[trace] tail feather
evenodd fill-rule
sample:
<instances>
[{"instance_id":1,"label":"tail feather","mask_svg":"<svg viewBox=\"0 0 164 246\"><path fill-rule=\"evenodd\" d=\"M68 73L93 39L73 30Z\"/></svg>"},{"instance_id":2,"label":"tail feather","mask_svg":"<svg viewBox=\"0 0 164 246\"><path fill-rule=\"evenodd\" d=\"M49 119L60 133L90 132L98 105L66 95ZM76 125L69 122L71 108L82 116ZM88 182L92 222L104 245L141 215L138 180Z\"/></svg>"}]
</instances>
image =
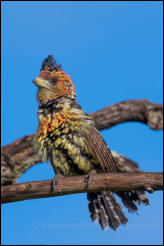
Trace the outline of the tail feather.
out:
<instances>
[{"instance_id":1,"label":"tail feather","mask_svg":"<svg viewBox=\"0 0 164 246\"><path fill-rule=\"evenodd\" d=\"M128 221L124 214L122 207L118 201L115 198L112 192L108 191L102 191L104 192L89 193L88 192L87 197L89 201L89 208L91 219L98 222L103 230L108 229L106 228L110 227L114 230L115 230L122 224L126 224L127 220ZM122 191L115 192L121 199L123 203L128 210L128 211L133 213L137 212L138 208L136 204L140 204L142 203L145 205L149 205L149 202L146 194L142 191L132 191L128 192Z\"/></svg>"},{"instance_id":2,"label":"tail feather","mask_svg":"<svg viewBox=\"0 0 164 246\"><path fill-rule=\"evenodd\" d=\"M89 193L91 194L87 194L87 197L89 201L88 207L89 207L90 214L92 221L97 222L99 222L100 218L99 211L99 205L96 198L97 196L96 194L98 193ZM93 198L92 196L93 194Z\"/></svg>"},{"instance_id":3,"label":"tail feather","mask_svg":"<svg viewBox=\"0 0 164 246\"><path fill-rule=\"evenodd\" d=\"M97 198L99 209L99 219L101 226L103 229L104 231L108 226L108 218L107 213L105 209L105 206L102 205L102 199L101 194L97 196Z\"/></svg>"},{"instance_id":4,"label":"tail feather","mask_svg":"<svg viewBox=\"0 0 164 246\"><path fill-rule=\"evenodd\" d=\"M89 201L89 209L91 217L93 221L98 221L104 231L106 229L110 226L113 230L116 230L119 225L124 224L127 222L127 218L125 217L121 206L116 200L114 197L113 193L108 191L104 191L100 193L99 192L95 193L88 193L87 197Z\"/></svg>"},{"instance_id":5,"label":"tail feather","mask_svg":"<svg viewBox=\"0 0 164 246\"><path fill-rule=\"evenodd\" d=\"M145 205L149 205L149 203L147 195L146 196L145 192L141 191L133 191L127 192L123 191L119 191L115 193L121 198L121 199L124 205L128 210L128 211L132 213L137 212L138 208L136 204L140 205L142 203Z\"/></svg>"},{"instance_id":6,"label":"tail feather","mask_svg":"<svg viewBox=\"0 0 164 246\"><path fill-rule=\"evenodd\" d=\"M117 227L118 226L123 223L124 223L124 217L122 208L120 204L116 200L111 192L102 192L103 200L104 206L105 204L105 208L107 211L107 213L110 218L111 223L113 221L115 221L117 223ZM111 212L112 210L112 214ZM112 224L111 225L112 227Z\"/></svg>"}]
</instances>

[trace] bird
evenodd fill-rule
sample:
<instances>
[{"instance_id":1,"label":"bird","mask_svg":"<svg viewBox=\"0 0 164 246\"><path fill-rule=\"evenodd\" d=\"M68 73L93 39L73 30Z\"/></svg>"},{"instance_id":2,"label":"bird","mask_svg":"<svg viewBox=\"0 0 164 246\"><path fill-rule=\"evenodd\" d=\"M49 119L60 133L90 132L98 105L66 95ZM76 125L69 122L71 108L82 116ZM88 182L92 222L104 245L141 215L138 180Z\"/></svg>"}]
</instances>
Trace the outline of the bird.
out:
<instances>
[{"instance_id":1,"label":"bird","mask_svg":"<svg viewBox=\"0 0 164 246\"><path fill-rule=\"evenodd\" d=\"M38 87L37 98L39 104L37 116L38 116L38 125L34 140L34 147L37 153L41 156L43 161L50 161L56 175L68 176L87 175L89 176L92 172L99 173L115 173L119 172L114 158L110 150L91 117L84 111L77 101L74 83L68 73L64 72L62 65L58 64L57 63L53 55L48 55L43 61L41 66L40 73L32 82ZM146 194L142 191L133 191L117 191L114 193L110 191L92 192L87 194L89 213L93 222L98 222L103 230L105 230L109 227L115 231L121 225L125 225L128 221L122 205L117 200L115 195L119 197L126 208L132 213L137 212L138 209L137 204L150 205Z\"/></svg>"}]
</instances>

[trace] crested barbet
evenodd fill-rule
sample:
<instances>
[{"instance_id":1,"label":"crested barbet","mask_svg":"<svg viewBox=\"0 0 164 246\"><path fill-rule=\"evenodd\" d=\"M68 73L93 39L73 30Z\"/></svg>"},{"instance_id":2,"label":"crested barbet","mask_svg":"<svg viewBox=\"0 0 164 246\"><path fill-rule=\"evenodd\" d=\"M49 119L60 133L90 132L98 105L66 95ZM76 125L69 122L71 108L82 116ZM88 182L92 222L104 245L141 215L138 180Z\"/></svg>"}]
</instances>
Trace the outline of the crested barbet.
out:
<instances>
[{"instance_id":1,"label":"crested barbet","mask_svg":"<svg viewBox=\"0 0 164 246\"><path fill-rule=\"evenodd\" d=\"M76 99L75 88L71 78L68 74L64 72L61 66L57 64L53 56L51 54L43 61L39 76L33 80L34 84L38 87L37 98L39 103L38 116L39 123L38 126L34 141L34 146L43 161L49 160L56 174L67 176L76 175L88 175L93 171L97 173L102 173L106 172L113 173L118 172L116 164L111 152L100 133L97 129L93 120L79 105ZM121 205L115 198L113 192L109 191L87 193L88 205L92 221L98 221L102 229L110 227L115 230L122 224L126 224L127 220L125 216ZM136 204L142 203L148 206L148 200L146 194L141 191L132 191L130 192L120 191L115 192L120 198L122 202L129 212L136 212L138 208Z\"/></svg>"}]
</instances>

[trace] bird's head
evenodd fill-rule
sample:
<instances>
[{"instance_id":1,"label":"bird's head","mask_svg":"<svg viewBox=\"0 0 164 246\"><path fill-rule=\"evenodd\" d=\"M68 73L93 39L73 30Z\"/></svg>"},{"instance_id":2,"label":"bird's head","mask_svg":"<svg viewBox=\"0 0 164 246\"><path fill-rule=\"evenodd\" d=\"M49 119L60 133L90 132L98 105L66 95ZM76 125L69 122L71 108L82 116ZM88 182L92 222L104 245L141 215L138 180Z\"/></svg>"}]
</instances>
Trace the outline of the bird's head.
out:
<instances>
[{"instance_id":1,"label":"bird's head","mask_svg":"<svg viewBox=\"0 0 164 246\"><path fill-rule=\"evenodd\" d=\"M52 55L50 55L43 61L39 76L33 80L33 83L38 87L38 91L37 98L39 102L45 102L57 99L64 96L70 98L74 98L75 96L75 89L72 80L69 75L64 72L61 67L61 65L58 65Z\"/></svg>"}]
</instances>

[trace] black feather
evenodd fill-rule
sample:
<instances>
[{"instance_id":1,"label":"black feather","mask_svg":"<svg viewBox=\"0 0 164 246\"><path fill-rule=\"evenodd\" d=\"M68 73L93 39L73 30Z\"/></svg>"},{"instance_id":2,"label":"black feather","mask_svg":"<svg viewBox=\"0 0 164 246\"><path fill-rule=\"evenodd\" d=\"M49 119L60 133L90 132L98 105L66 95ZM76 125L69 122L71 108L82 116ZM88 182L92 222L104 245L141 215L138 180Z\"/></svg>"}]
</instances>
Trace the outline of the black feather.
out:
<instances>
[{"instance_id":1,"label":"black feather","mask_svg":"<svg viewBox=\"0 0 164 246\"><path fill-rule=\"evenodd\" d=\"M45 68L47 65L50 69L50 71L56 70L57 71L61 69L61 64L58 65L56 62L55 58L51 55L48 55L48 57L44 59L42 64L41 71L45 69Z\"/></svg>"},{"instance_id":2,"label":"black feather","mask_svg":"<svg viewBox=\"0 0 164 246\"><path fill-rule=\"evenodd\" d=\"M112 192L106 191L102 191L104 192L88 193L87 196L89 203L88 205L90 213L91 219L94 221L98 221L103 230L109 228L107 227L111 227L114 230L116 230L119 225L124 224L122 225L126 224L127 220L127 219L124 214L121 206L116 200Z\"/></svg>"}]
</instances>

